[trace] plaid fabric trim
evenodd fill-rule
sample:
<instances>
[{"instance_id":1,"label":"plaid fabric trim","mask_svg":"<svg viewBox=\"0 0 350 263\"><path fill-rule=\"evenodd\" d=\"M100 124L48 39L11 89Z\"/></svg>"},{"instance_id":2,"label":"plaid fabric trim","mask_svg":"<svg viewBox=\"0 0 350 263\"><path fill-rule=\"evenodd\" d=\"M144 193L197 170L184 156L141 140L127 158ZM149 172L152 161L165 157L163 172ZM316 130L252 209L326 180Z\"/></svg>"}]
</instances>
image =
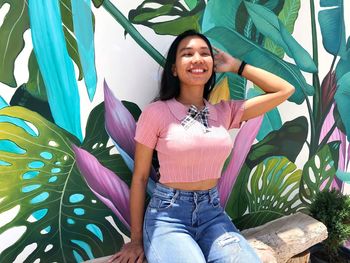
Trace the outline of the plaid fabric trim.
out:
<instances>
[{"instance_id":1,"label":"plaid fabric trim","mask_svg":"<svg viewBox=\"0 0 350 263\"><path fill-rule=\"evenodd\" d=\"M185 129L188 129L196 120L203 124L204 128L203 126L205 132L209 131L209 127L208 120L209 110L207 106L206 106L200 111L197 109L195 105L191 105L189 109L188 110L186 117L181 121L181 125L184 126Z\"/></svg>"}]
</instances>

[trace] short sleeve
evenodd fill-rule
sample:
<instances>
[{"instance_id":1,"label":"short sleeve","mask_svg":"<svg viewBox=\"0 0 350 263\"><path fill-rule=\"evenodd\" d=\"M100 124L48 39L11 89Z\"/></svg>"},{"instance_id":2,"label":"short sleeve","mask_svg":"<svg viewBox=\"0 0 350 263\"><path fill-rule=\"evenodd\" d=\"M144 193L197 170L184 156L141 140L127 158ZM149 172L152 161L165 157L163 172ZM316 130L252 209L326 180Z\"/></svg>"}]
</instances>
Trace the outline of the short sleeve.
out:
<instances>
[{"instance_id":1,"label":"short sleeve","mask_svg":"<svg viewBox=\"0 0 350 263\"><path fill-rule=\"evenodd\" d=\"M221 101L218 105L221 111L221 117L225 120L226 126L228 130L238 128L240 128L242 124L242 117L245 109L244 104L246 100L230 100L228 101Z\"/></svg>"},{"instance_id":2,"label":"short sleeve","mask_svg":"<svg viewBox=\"0 0 350 263\"><path fill-rule=\"evenodd\" d=\"M160 131L159 122L159 114L158 107L155 105L149 104L144 110L141 114L137 122L136 126L136 130L134 139L138 142L145 145L150 148L154 149L156 146L157 140L159 136L159 129Z\"/></svg>"},{"instance_id":3,"label":"short sleeve","mask_svg":"<svg viewBox=\"0 0 350 263\"><path fill-rule=\"evenodd\" d=\"M231 113L230 114L230 123L228 129L240 128L242 123L242 119L241 121L244 112L245 106L245 101L247 100L230 100L228 102L230 106Z\"/></svg>"}]
</instances>

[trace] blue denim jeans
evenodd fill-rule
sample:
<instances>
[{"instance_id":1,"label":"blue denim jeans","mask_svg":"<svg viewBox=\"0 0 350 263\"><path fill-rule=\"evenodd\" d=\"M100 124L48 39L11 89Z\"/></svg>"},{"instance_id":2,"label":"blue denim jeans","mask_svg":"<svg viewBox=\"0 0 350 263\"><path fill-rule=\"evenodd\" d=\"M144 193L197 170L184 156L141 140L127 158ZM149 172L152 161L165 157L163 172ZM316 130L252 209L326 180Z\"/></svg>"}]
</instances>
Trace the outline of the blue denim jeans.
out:
<instances>
[{"instance_id":1,"label":"blue denim jeans","mask_svg":"<svg viewBox=\"0 0 350 263\"><path fill-rule=\"evenodd\" d=\"M214 263L225 263L248 262L250 263L261 262L255 252L233 224L228 216L224 211L220 204L219 195L216 187L206 191L186 191L173 189L158 183L145 213L143 233L144 249L148 263L203 263L207 262Z\"/></svg>"}]
</instances>

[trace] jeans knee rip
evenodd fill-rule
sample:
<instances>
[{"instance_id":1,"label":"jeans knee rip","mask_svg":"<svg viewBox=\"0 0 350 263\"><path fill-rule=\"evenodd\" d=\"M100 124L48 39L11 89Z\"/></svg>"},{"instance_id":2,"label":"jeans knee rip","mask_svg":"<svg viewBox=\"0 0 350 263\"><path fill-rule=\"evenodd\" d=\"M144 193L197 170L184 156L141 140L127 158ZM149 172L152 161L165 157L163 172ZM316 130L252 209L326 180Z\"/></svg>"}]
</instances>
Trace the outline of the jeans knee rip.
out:
<instances>
[{"instance_id":1,"label":"jeans knee rip","mask_svg":"<svg viewBox=\"0 0 350 263\"><path fill-rule=\"evenodd\" d=\"M228 233L224 235L218 240L218 245L221 247L223 247L233 243L237 243L235 244L239 245L239 241L240 241L239 237L235 236L231 234Z\"/></svg>"}]
</instances>

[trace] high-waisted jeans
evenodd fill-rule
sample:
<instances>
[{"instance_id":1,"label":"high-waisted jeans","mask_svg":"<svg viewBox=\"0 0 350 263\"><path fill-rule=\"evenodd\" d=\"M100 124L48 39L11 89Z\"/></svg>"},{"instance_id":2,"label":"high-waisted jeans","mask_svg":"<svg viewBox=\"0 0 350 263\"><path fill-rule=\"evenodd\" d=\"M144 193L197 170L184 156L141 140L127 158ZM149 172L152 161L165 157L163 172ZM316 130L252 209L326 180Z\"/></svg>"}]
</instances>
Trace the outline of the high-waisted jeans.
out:
<instances>
[{"instance_id":1,"label":"high-waisted jeans","mask_svg":"<svg viewBox=\"0 0 350 263\"><path fill-rule=\"evenodd\" d=\"M143 233L144 249L148 263L203 263L207 262L214 263L225 263L248 262L250 263L261 262L255 252L233 224L228 216L224 211L220 204L219 195L216 187L206 191L186 191L173 189L158 183L145 213Z\"/></svg>"}]
</instances>

